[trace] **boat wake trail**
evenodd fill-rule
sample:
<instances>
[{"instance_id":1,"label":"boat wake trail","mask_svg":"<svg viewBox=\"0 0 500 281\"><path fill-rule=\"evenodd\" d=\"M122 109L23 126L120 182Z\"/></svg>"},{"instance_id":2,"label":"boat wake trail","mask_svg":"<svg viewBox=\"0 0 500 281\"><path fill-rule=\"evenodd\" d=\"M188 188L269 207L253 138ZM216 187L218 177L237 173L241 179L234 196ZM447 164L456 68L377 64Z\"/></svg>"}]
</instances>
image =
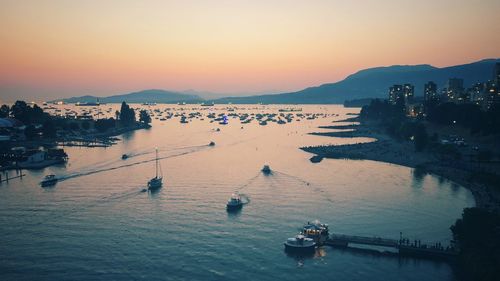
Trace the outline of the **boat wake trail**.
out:
<instances>
[{"instance_id":1,"label":"boat wake trail","mask_svg":"<svg viewBox=\"0 0 500 281\"><path fill-rule=\"evenodd\" d=\"M245 205L250 203L250 199L249 196L248 196L245 194L239 194L242 201L243 205Z\"/></svg>"},{"instance_id":2,"label":"boat wake trail","mask_svg":"<svg viewBox=\"0 0 500 281\"><path fill-rule=\"evenodd\" d=\"M321 187L315 184L309 182L299 177L282 172L273 170L273 175L275 175L277 180L283 180L290 179L294 181L299 182L309 187L315 192L320 193L325 200L331 202L331 203L335 203L330 194Z\"/></svg>"},{"instance_id":3,"label":"boat wake trail","mask_svg":"<svg viewBox=\"0 0 500 281\"><path fill-rule=\"evenodd\" d=\"M180 150L188 149L199 148L207 146L208 145L195 145L191 146L186 146L173 148L167 149L164 147L159 147L158 150L160 152L170 152ZM140 151L136 152L133 152L129 154L127 154L128 158L129 158L146 155L153 154L155 153L155 149L149 149Z\"/></svg>"},{"instance_id":4,"label":"boat wake trail","mask_svg":"<svg viewBox=\"0 0 500 281\"><path fill-rule=\"evenodd\" d=\"M97 198L86 203L71 204L68 208L60 206L58 206L57 210L50 209L46 212L42 212L38 209L32 214L30 216L40 217L34 225L40 225L49 224L61 218L67 218L71 219L71 216L88 210L102 205L110 205L119 203L136 196L142 193L136 186L135 188L127 190L123 192L118 192L99 198ZM19 232L19 231L27 228L31 228L33 225L19 225L15 232ZM49 219L45 218L47 215Z\"/></svg>"},{"instance_id":5,"label":"boat wake trail","mask_svg":"<svg viewBox=\"0 0 500 281\"><path fill-rule=\"evenodd\" d=\"M245 188L253 183L256 179L260 177L261 173L260 170L256 175L248 180L247 183L246 183L235 190L235 192L239 192L238 193Z\"/></svg>"},{"instance_id":6,"label":"boat wake trail","mask_svg":"<svg viewBox=\"0 0 500 281\"><path fill-rule=\"evenodd\" d=\"M72 174L67 175L63 175L59 177L59 181L63 181L79 177L91 175L104 172L130 167L147 163L156 161L156 157L152 159L148 159L116 166L88 171L86 172L80 172ZM172 158L181 156L197 152L209 146L198 146L198 147L190 150L175 154L161 157L158 158L159 160Z\"/></svg>"}]
</instances>

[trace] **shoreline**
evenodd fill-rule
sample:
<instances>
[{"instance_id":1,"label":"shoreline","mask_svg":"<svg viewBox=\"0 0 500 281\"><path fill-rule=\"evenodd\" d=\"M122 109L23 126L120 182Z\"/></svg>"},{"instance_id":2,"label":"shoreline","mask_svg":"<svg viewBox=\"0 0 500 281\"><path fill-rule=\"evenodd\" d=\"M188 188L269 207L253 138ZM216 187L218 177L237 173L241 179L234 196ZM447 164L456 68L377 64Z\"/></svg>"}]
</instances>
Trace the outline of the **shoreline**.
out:
<instances>
[{"instance_id":1,"label":"shoreline","mask_svg":"<svg viewBox=\"0 0 500 281\"><path fill-rule=\"evenodd\" d=\"M440 160L429 151L416 152L412 143L408 141L400 141L393 138L386 134L383 129L371 122L364 121L357 125L323 126L318 128L338 130L330 132L314 132L309 134L332 137L349 138L355 138L359 137L376 139L372 142L366 142L353 144L301 147L302 150L316 155L309 160L314 163L320 162L323 158L378 161L407 167L438 176L460 185L470 190L473 196L477 207L491 211L496 213L500 213L500 194L499 190L495 188L494 184L489 184L472 179L474 171L465 169L454 161L446 161ZM349 118L344 120L336 121L336 123L347 122L358 122L360 118ZM347 131L344 129L353 129Z\"/></svg>"}]
</instances>

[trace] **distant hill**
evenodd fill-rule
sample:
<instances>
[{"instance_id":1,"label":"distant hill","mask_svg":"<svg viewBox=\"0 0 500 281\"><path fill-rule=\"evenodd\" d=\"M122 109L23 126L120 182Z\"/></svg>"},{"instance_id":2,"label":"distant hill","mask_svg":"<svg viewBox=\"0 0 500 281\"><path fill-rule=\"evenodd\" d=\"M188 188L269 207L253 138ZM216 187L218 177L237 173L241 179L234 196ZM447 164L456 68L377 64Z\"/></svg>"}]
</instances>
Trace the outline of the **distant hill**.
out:
<instances>
[{"instance_id":1,"label":"distant hill","mask_svg":"<svg viewBox=\"0 0 500 281\"><path fill-rule=\"evenodd\" d=\"M468 64L441 68L434 67L430 65L401 65L385 67L380 67L363 70L349 76L343 80L335 83L324 84L320 86L307 88L300 91L280 94L264 95L241 97L228 97L219 99L214 102L219 103L257 103L261 102L266 104L271 103L294 104L323 104L334 103L341 104L346 100L350 100L372 98L387 98L388 88L394 84L412 83L415 86L416 96L423 95L423 87L426 82L431 81L435 81L440 88L445 86L449 78L464 78L464 86L468 87L474 83L487 81L492 78L494 64L500 61L500 59L488 59Z\"/></svg>"},{"instance_id":2,"label":"distant hill","mask_svg":"<svg viewBox=\"0 0 500 281\"><path fill-rule=\"evenodd\" d=\"M117 95L106 97L99 97L87 95L86 96L74 97L66 99L61 100L67 103L88 102L95 102L98 100L102 103L120 103L124 101L128 103L143 103L147 102L166 103L176 103L178 102L195 103L203 101L203 99L197 95L181 93L169 91L155 89L151 89L127 94Z\"/></svg>"},{"instance_id":3,"label":"distant hill","mask_svg":"<svg viewBox=\"0 0 500 281\"><path fill-rule=\"evenodd\" d=\"M445 86L449 78L464 78L464 87L468 87L475 83L487 81L492 78L494 64L500 61L500 59L487 59L472 63L448 67L440 68L429 65L401 65L371 68L359 71L336 83L330 83L304 89L296 92L236 97L224 97L216 99L221 94L189 90L182 92L177 92L161 90L146 90L128 94L105 97L85 96L62 99L66 103L87 102L94 102L98 99L104 103L118 103L124 101L131 103L155 102L160 103L175 103L179 102L194 103L202 102L204 100L200 95L217 103L230 103L240 104L244 103L285 104L341 104L346 101L356 101L362 103L374 98L387 98L388 88L394 84L410 83L414 85L417 98L423 95L423 87L426 82L433 81L441 88Z\"/></svg>"}]
</instances>

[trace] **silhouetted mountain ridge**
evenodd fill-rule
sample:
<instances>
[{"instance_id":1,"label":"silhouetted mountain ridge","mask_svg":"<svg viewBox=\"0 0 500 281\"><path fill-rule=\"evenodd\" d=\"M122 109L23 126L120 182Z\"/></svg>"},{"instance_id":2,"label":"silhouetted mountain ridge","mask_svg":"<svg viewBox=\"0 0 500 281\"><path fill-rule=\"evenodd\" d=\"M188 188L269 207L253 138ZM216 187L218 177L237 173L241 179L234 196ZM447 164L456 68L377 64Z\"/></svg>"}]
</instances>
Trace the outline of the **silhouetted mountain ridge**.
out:
<instances>
[{"instance_id":1,"label":"silhouetted mountain ridge","mask_svg":"<svg viewBox=\"0 0 500 281\"><path fill-rule=\"evenodd\" d=\"M88 95L78 97L74 97L66 99L61 100L67 103L74 103L95 102L98 100L102 103L120 103L124 101L128 103L144 103L148 102L165 103L171 103L184 102L191 103L200 102L204 100L197 95L192 94L188 94L170 91L155 89L149 89L151 90L146 90L125 94L109 96L110 97L100 97Z\"/></svg>"},{"instance_id":2,"label":"silhouetted mountain ridge","mask_svg":"<svg viewBox=\"0 0 500 281\"><path fill-rule=\"evenodd\" d=\"M487 59L462 65L439 68L427 64L415 65L396 65L384 67L378 67L361 70L348 76L343 80L333 83L329 83L313 87L309 87L299 91L286 93L231 97L224 97L213 100L217 103L241 103L310 104L341 104L348 100L375 98L386 98L389 87L395 84L409 83L414 85L416 96L423 96L423 85L429 81L435 81L440 89L445 86L449 78L464 78L464 87L469 87L474 83L487 81L492 78L494 64L500 61L500 59ZM132 93L105 97L85 96L62 99L67 103L85 102L94 102L98 99L104 103L118 103L124 101L131 103L155 102L160 103L175 103L179 102L196 103L204 101L201 95L212 99L220 95L216 93L200 92L189 90L182 92L169 91L156 89L152 89Z\"/></svg>"},{"instance_id":3,"label":"silhouetted mountain ridge","mask_svg":"<svg viewBox=\"0 0 500 281\"><path fill-rule=\"evenodd\" d=\"M295 92L279 94L242 97L235 97L221 98L215 102L224 103L230 102L235 103L282 103L286 104L303 103L307 104L338 103L342 103L346 100L369 98L387 98L388 88L394 84L398 84L409 83L414 85L417 97L423 95L423 87L426 82L431 81L435 81L440 88L445 86L449 78L455 77L464 79L464 86L468 87L475 83L487 81L492 78L494 64L500 61L500 59L487 59L472 63L448 67L440 68L425 64L421 65L399 65L384 67L371 68L359 71L338 82L325 84L315 87L311 87Z\"/></svg>"}]
</instances>

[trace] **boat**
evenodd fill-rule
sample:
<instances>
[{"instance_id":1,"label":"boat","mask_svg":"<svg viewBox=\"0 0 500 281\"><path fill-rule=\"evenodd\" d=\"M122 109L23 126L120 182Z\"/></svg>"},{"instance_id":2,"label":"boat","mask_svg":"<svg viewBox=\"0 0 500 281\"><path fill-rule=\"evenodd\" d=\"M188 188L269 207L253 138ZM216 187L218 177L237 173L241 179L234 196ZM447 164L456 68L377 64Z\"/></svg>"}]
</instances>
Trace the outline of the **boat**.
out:
<instances>
[{"instance_id":1,"label":"boat","mask_svg":"<svg viewBox=\"0 0 500 281\"><path fill-rule=\"evenodd\" d=\"M158 154L158 149L156 149L156 162L155 160L156 166L156 172L155 177L149 180L148 183L148 189L150 190L154 190L158 189L162 187L162 182L161 167L159 163ZM160 168L160 176L158 172L159 169L157 168Z\"/></svg>"},{"instance_id":2,"label":"boat","mask_svg":"<svg viewBox=\"0 0 500 281\"><path fill-rule=\"evenodd\" d=\"M272 171L271 170L269 165L264 165L261 171L265 174L267 175L271 174Z\"/></svg>"},{"instance_id":3,"label":"boat","mask_svg":"<svg viewBox=\"0 0 500 281\"><path fill-rule=\"evenodd\" d=\"M314 251L315 249L316 244L313 239L307 237L301 234L299 234L292 238L289 238L284 242L285 250L292 251L306 252L310 251Z\"/></svg>"},{"instance_id":4,"label":"boat","mask_svg":"<svg viewBox=\"0 0 500 281\"><path fill-rule=\"evenodd\" d=\"M123 154L121 158L124 160L128 158L129 156L127 154Z\"/></svg>"},{"instance_id":5,"label":"boat","mask_svg":"<svg viewBox=\"0 0 500 281\"><path fill-rule=\"evenodd\" d=\"M241 209L243 205L243 201L242 203L241 198L238 194L234 193L228 201L226 205L227 210L229 211L233 211Z\"/></svg>"},{"instance_id":6,"label":"boat","mask_svg":"<svg viewBox=\"0 0 500 281\"><path fill-rule=\"evenodd\" d=\"M102 104L99 101L99 99L97 99L96 102L78 102L74 105L79 106L99 106Z\"/></svg>"},{"instance_id":7,"label":"boat","mask_svg":"<svg viewBox=\"0 0 500 281\"><path fill-rule=\"evenodd\" d=\"M40 185L43 187L52 186L56 184L58 180L58 179L55 175L51 174L50 175L46 175L44 179L40 182Z\"/></svg>"}]
</instances>

